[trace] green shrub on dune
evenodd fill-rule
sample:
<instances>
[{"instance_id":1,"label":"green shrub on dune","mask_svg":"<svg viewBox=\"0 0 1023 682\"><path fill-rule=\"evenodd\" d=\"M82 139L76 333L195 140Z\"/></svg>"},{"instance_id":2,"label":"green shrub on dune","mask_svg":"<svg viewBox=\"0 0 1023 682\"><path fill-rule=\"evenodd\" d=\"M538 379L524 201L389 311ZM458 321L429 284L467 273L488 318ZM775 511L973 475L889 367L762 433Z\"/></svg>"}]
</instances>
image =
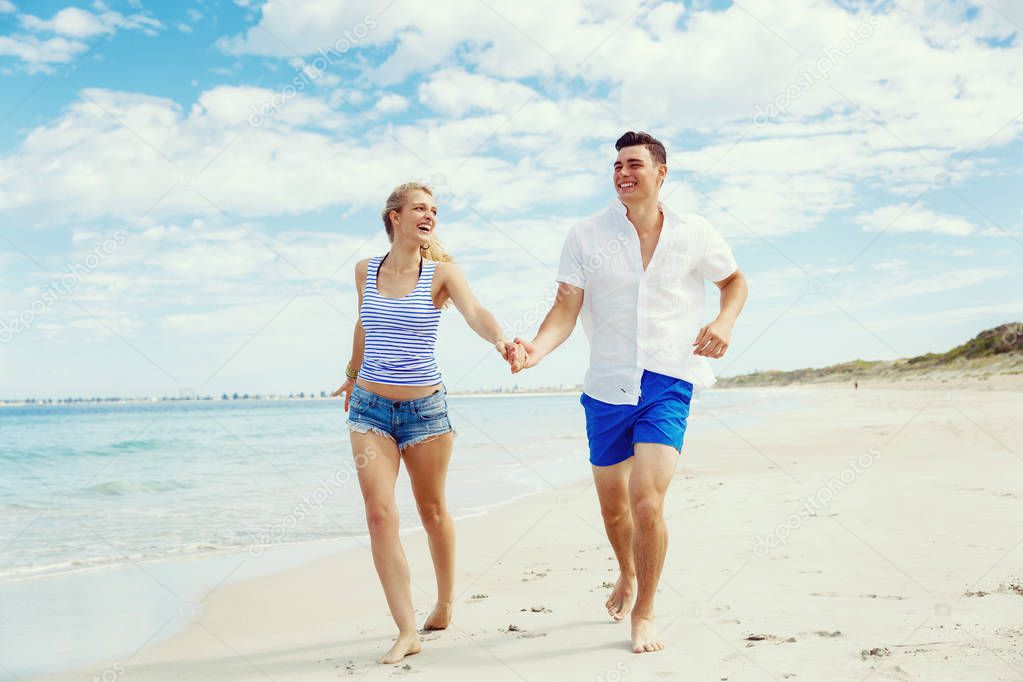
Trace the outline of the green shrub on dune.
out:
<instances>
[{"instance_id":1,"label":"green shrub on dune","mask_svg":"<svg viewBox=\"0 0 1023 682\"><path fill-rule=\"evenodd\" d=\"M981 377L1002 374L1019 374L1023 363L1023 323L1015 321L982 332L972 339L943 353L932 353L890 361L873 361L859 359L822 368L807 368L788 371L770 370L732 377L721 377L718 382L719 387L762 386L779 386L801 383L843 382L882 378L903 379L923 378L930 372L959 370L968 371L983 370Z\"/></svg>"}]
</instances>

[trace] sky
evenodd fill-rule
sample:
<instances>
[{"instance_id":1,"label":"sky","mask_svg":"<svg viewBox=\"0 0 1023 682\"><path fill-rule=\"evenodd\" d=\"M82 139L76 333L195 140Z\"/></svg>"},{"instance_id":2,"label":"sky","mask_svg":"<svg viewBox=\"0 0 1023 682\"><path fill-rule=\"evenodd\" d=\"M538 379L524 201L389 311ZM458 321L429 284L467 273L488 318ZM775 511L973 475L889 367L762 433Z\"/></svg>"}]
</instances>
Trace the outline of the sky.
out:
<instances>
[{"instance_id":1,"label":"sky","mask_svg":"<svg viewBox=\"0 0 1023 682\"><path fill-rule=\"evenodd\" d=\"M437 189L440 236L466 273L477 296L511 332L530 337L549 305L561 243L572 224L615 200L610 178L615 139L626 130L646 130L666 142L669 169L661 200L677 212L704 215L726 237L750 283L750 298L725 357L712 363L719 375L826 365L858 358L887 359L948 349L997 324L1023 319L1018 277L1023 263L1023 5L1013 0L872 2L855 0L628 2L569 0L540 4L494 0L95 2L0 2L0 398L319 392L341 384L356 315L354 262L388 249L379 213L392 187L407 180L426 181ZM449 390L577 385L585 372L588 348L581 330L537 368L515 376L452 308L444 313L437 356ZM716 289L708 283L707 322L716 314Z\"/></svg>"}]
</instances>

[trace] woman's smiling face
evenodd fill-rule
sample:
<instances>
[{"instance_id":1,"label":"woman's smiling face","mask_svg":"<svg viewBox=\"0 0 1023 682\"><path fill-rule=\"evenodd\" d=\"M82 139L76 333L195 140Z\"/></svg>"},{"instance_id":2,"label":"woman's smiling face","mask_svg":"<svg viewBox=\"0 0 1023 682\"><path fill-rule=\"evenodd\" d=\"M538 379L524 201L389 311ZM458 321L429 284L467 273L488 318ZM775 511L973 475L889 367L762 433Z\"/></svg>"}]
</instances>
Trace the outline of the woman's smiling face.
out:
<instances>
[{"instance_id":1,"label":"woman's smiling face","mask_svg":"<svg viewBox=\"0 0 1023 682\"><path fill-rule=\"evenodd\" d=\"M395 240L407 240L419 243L421 247L429 245L436 226L437 207L431 195L423 190L413 190L408 196L400 211L392 211L390 215L394 231Z\"/></svg>"}]
</instances>

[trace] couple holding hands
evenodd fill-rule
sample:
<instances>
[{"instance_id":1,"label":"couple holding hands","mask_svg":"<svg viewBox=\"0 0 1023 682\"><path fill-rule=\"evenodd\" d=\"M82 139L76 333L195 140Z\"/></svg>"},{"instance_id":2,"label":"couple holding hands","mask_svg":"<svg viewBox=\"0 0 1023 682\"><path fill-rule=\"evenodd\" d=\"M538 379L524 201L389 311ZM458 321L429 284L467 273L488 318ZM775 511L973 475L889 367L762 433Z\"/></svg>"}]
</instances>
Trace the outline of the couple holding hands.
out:
<instances>
[{"instance_id":1,"label":"couple holding hands","mask_svg":"<svg viewBox=\"0 0 1023 682\"><path fill-rule=\"evenodd\" d=\"M435 237L437 210L430 187L416 183L401 184L388 198L382 217L391 247L386 255L360 261L354 268L360 307L346 381L333 395L344 394L352 447L364 501L374 564L399 633L396 642L378 661L390 664L422 650L412 600L409 569L400 540L395 484L401 460L405 463L434 564L438 598L422 629L441 630L450 624L454 595L454 525L445 505L445 484L454 438L434 351L441 309L450 301L476 333L494 345L515 372L536 365L570 336L580 315L590 344L590 361L581 396L593 475L606 531L621 571L605 607L615 621L630 616L632 651L639 653L663 649L654 624L654 599L667 548L667 530L663 516L664 498L680 455L694 387L708 387L715 379L706 358L721 358L726 352L734 325L749 292L728 245L706 220L694 215L677 216L657 199L667 172L665 145L648 134L628 131L617 140L612 179L617 198L611 205L573 225L562 249L555 302L532 340L507 341L495 317L476 300L465 277ZM720 291L720 311L712 322L701 326L706 280L714 281Z\"/></svg>"}]
</instances>

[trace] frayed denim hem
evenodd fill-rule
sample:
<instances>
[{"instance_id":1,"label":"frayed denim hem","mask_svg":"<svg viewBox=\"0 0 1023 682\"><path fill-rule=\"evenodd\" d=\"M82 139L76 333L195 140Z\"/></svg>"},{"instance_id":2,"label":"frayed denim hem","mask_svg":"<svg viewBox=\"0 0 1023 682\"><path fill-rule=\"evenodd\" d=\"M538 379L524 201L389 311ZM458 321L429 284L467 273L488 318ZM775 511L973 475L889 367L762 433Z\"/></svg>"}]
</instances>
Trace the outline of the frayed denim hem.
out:
<instances>
[{"instance_id":1,"label":"frayed denim hem","mask_svg":"<svg viewBox=\"0 0 1023 682\"><path fill-rule=\"evenodd\" d=\"M347 424L351 432L363 434L372 433L386 437L394 442L395 442L394 436L390 433L377 427L370 425L347 421Z\"/></svg>"},{"instance_id":2,"label":"frayed denim hem","mask_svg":"<svg viewBox=\"0 0 1023 682\"><path fill-rule=\"evenodd\" d=\"M399 446L399 450L403 451L408 448L422 443L434 438L451 433L453 437L457 437L457 432L453 428L448 431L437 433L426 434L415 438Z\"/></svg>"}]
</instances>

